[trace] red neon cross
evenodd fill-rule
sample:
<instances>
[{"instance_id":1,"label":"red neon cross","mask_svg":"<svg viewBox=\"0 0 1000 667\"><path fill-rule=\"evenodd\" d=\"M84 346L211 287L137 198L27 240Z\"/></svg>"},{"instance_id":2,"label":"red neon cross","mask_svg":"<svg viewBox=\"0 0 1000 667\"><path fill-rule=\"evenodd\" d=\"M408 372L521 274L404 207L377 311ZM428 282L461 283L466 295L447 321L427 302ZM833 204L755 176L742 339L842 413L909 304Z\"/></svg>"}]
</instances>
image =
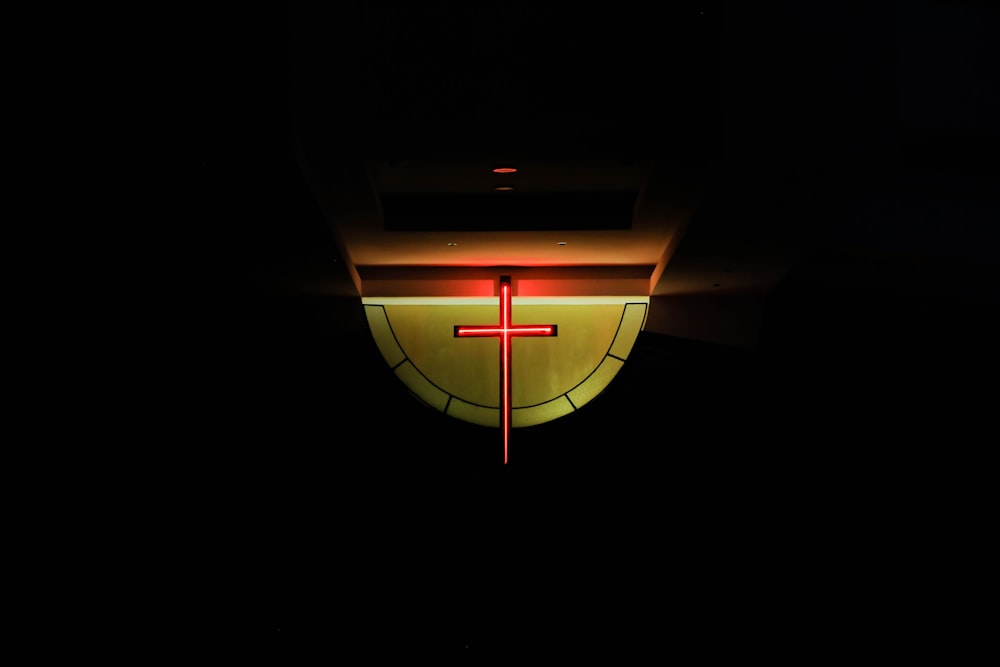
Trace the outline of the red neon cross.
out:
<instances>
[{"instance_id":1,"label":"red neon cross","mask_svg":"<svg viewBox=\"0 0 1000 667\"><path fill-rule=\"evenodd\" d=\"M504 465L508 460L508 448L510 436L512 408L511 342L514 336L557 336L557 325L511 325L512 300L510 276L500 276L500 325L454 325L454 337L498 337L500 341L500 362L501 366L500 383L501 410L504 447Z\"/></svg>"}]
</instances>

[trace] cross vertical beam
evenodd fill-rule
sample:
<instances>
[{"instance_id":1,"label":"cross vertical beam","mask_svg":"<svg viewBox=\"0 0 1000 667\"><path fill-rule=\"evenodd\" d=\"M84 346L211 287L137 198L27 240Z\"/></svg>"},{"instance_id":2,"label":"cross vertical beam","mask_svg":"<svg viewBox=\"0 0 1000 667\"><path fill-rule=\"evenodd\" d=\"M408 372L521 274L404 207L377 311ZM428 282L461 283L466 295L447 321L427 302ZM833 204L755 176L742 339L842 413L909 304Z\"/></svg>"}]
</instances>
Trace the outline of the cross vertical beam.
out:
<instances>
[{"instance_id":1,"label":"cross vertical beam","mask_svg":"<svg viewBox=\"0 0 1000 667\"><path fill-rule=\"evenodd\" d=\"M508 463L508 455L512 415L512 339L516 336L557 336L557 325L512 325L512 300L510 276L501 276L499 281L500 289L500 316L498 325L454 325L454 337L498 337L500 344L500 415L504 449L504 464Z\"/></svg>"}]
</instances>

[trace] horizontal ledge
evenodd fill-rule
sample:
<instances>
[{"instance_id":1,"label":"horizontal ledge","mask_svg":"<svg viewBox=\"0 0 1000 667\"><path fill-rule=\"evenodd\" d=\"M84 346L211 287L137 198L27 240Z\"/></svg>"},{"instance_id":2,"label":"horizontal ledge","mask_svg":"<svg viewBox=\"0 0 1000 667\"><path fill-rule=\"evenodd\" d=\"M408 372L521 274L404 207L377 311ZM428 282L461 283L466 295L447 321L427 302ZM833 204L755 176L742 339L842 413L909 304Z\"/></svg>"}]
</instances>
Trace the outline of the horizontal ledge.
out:
<instances>
[{"instance_id":1,"label":"horizontal ledge","mask_svg":"<svg viewBox=\"0 0 1000 667\"><path fill-rule=\"evenodd\" d=\"M512 303L520 305L620 305L632 303L648 304L651 297L622 295L622 296L537 297L512 297ZM383 305L387 306L396 305L487 305L496 306L498 297L452 297L430 296L398 297L379 297L363 297L361 302L365 305Z\"/></svg>"},{"instance_id":2,"label":"horizontal ledge","mask_svg":"<svg viewBox=\"0 0 1000 667\"><path fill-rule=\"evenodd\" d=\"M546 267L528 268L506 267L358 267L361 278L361 296L366 297L411 297L420 296L435 297L492 297L499 294L499 276L504 275L511 276L512 296L531 297L587 297L649 294L652 266L604 266L600 267Z\"/></svg>"},{"instance_id":3,"label":"horizontal ledge","mask_svg":"<svg viewBox=\"0 0 1000 667\"><path fill-rule=\"evenodd\" d=\"M360 265L355 268L362 280L446 280L487 279L498 280L500 275L511 275L514 281L527 279L538 280L573 280L603 278L614 279L639 279L648 280L655 269L655 265L619 265L539 267L493 266L404 266Z\"/></svg>"}]
</instances>

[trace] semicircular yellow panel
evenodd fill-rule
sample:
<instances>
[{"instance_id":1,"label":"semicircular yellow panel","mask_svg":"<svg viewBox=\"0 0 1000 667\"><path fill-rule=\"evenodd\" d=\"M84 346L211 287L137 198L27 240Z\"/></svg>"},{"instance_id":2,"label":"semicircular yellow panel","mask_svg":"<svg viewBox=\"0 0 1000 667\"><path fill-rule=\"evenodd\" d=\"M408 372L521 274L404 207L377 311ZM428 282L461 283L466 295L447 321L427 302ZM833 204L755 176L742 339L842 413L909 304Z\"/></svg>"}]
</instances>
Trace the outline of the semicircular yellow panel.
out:
<instances>
[{"instance_id":1,"label":"semicircular yellow panel","mask_svg":"<svg viewBox=\"0 0 1000 667\"><path fill-rule=\"evenodd\" d=\"M514 325L555 325L557 334L549 336L516 336L511 339L511 427L525 427L547 422L575 411L600 394L620 370L645 323L649 297L616 297L512 298L511 318ZM502 345L498 337L455 337L456 326L497 325L500 316L497 299L437 297L362 298L367 319L378 348L399 379L428 406L461 420L485 426L501 427Z\"/></svg>"}]
</instances>

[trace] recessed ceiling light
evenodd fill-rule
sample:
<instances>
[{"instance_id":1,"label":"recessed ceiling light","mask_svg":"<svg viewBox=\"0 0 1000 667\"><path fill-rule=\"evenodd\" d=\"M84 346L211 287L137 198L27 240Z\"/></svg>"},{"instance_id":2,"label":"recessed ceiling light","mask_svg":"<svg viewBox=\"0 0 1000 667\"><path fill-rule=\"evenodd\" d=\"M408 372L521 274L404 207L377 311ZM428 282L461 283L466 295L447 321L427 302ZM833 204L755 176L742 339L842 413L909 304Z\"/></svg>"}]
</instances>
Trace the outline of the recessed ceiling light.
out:
<instances>
[{"instance_id":1,"label":"recessed ceiling light","mask_svg":"<svg viewBox=\"0 0 1000 667\"><path fill-rule=\"evenodd\" d=\"M449 242L448 241L447 246L456 246L459 244L456 242Z\"/></svg>"},{"instance_id":2,"label":"recessed ceiling light","mask_svg":"<svg viewBox=\"0 0 1000 667\"><path fill-rule=\"evenodd\" d=\"M567 242L563 241L559 241L561 242L557 242L557 245L562 246L566 246L567 244Z\"/></svg>"},{"instance_id":3,"label":"recessed ceiling light","mask_svg":"<svg viewBox=\"0 0 1000 667\"><path fill-rule=\"evenodd\" d=\"M514 190L514 186L510 185L499 185L494 188L497 191L512 191Z\"/></svg>"},{"instance_id":4,"label":"recessed ceiling light","mask_svg":"<svg viewBox=\"0 0 1000 667\"><path fill-rule=\"evenodd\" d=\"M507 174L516 173L518 170L512 167L495 167L492 171L499 174Z\"/></svg>"}]
</instances>

